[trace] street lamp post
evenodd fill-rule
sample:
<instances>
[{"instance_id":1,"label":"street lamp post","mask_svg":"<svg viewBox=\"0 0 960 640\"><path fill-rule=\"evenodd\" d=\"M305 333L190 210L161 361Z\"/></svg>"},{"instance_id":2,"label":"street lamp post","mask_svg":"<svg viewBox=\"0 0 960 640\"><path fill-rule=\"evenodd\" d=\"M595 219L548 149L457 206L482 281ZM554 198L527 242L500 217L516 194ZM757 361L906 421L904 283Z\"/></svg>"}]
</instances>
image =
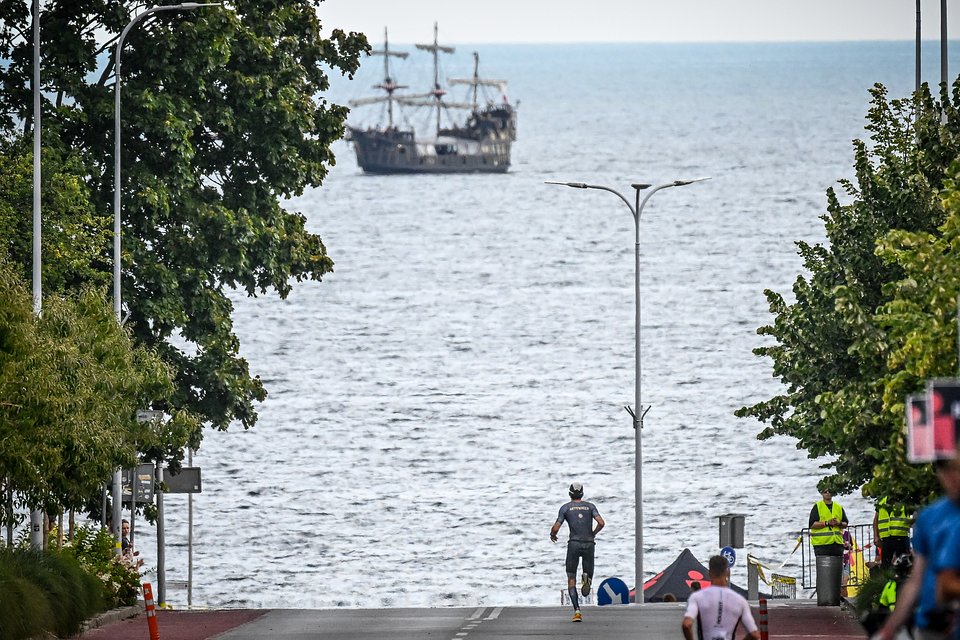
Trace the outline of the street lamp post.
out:
<instances>
[{"instance_id":1,"label":"street lamp post","mask_svg":"<svg viewBox=\"0 0 960 640\"><path fill-rule=\"evenodd\" d=\"M33 30L33 108L34 118L33 125L34 151L33 164L33 203L32 278L33 310L35 315L40 316L42 307L41 253L42 249L41 190L41 124L40 47L40 21L39 0L33 0L32 6ZM43 548L43 511L39 509L31 509L31 548ZM12 545L12 540L7 541Z\"/></svg>"},{"instance_id":2,"label":"street lamp post","mask_svg":"<svg viewBox=\"0 0 960 640\"><path fill-rule=\"evenodd\" d=\"M635 183L630 186L635 190L636 200L633 206L627 198L617 191L609 187L576 182L565 182L547 181L546 184L557 184L574 188L603 190L612 193L621 199L631 212L635 223L635 403L633 409L626 407L632 418L635 432L635 592L635 601L639 604L643 603L643 523L642 500L642 436L643 420L646 412L643 408L641 400L641 335L640 258L640 220L643 209L647 202L656 192L665 188L683 186L710 178L698 178L689 180L678 180L654 186L646 183ZM641 201L641 192L650 189Z\"/></svg>"},{"instance_id":3,"label":"street lamp post","mask_svg":"<svg viewBox=\"0 0 960 640\"><path fill-rule=\"evenodd\" d=\"M129 31L140 22L150 15L162 11L189 10L209 6L220 6L222 3L189 3L151 7L133 18L125 27L117 40L115 58L115 104L114 115L115 119L114 136L114 197L113 288L114 310L118 323L122 323L121 296L121 187L120 183L121 167L120 125L121 65L121 54L124 41ZM121 470L117 469L113 473L112 506L112 523L117 555L121 550Z\"/></svg>"}]
</instances>

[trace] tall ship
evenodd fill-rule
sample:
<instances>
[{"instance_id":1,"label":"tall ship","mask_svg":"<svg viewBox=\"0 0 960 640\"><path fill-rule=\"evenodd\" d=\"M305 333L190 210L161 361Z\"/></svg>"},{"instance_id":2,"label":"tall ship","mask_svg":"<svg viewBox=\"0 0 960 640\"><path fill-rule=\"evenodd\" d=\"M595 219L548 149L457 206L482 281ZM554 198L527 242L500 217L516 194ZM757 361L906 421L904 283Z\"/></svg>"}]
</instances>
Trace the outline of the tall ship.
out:
<instances>
[{"instance_id":1,"label":"tall ship","mask_svg":"<svg viewBox=\"0 0 960 640\"><path fill-rule=\"evenodd\" d=\"M390 51L386 28L384 34L384 48L370 53L384 57L384 79L373 87L382 91L379 95L348 101L351 107L378 104L385 105L386 121L369 127L348 126L347 137L354 147L359 167L367 174L449 173L504 173L509 169L512 142L516 140L516 110L507 98L506 81L480 78L479 73L479 55L474 51L474 72L471 78L448 79L448 84L469 86L468 102L457 102L446 99L448 91L441 85L439 54L454 54L455 48L438 44L438 27L434 24L434 41L430 44L415 44L416 49L433 54L433 89L423 93L403 93L409 86L399 84L391 74L390 58L407 58L408 52ZM405 109L430 109L434 111L433 123L428 131L417 131L401 117ZM442 116L455 113L466 114L443 125ZM497 92L497 100L488 99L482 94L493 89Z\"/></svg>"}]
</instances>

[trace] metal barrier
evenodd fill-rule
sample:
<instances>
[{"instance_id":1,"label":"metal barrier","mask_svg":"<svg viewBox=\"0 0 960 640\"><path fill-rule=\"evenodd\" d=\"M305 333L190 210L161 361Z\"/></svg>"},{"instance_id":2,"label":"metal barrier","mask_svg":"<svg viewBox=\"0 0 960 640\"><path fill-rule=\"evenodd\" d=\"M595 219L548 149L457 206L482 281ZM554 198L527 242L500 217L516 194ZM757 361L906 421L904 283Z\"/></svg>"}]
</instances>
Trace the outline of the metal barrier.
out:
<instances>
[{"instance_id":1,"label":"metal barrier","mask_svg":"<svg viewBox=\"0 0 960 640\"><path fill-rule=\"evenodd\" d=\"M873 528L872 524L850 525L847 529L850 533L854 543L854 548L851 552L851 567L860 566L861 557L864 564L876 561L877 557L877 551L873 538ZM802 554L801 563L801 577L800 584L803 589L816 589L816 560L810 540L810 528L805 528L800 531L802 538L801 550ZM868 574L852 570L846 586L857 587L866 581Z\"/></svg>"},{"instance_id":2,"label":"metal barrier","mask_svg":"<svg viewBox=\"0 0 960 640\"><path fill-rule=\"evenodd\" d=\"M783 598L796 599L796 586L797 582L795 578L774 573L771 576L771 596L774 598Z\"/></svg>"}]
</instances>

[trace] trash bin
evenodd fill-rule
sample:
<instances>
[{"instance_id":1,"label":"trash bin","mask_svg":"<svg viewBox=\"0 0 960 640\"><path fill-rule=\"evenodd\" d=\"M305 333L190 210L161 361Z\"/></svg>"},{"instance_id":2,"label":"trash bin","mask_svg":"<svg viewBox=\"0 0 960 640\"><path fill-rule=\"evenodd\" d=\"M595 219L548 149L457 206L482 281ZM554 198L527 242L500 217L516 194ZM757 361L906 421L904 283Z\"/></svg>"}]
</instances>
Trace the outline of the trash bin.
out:
<instances>
[{"instance_id":1,"label":"trash bin","mask_svg":"<svg viewBox=\"0 0 960 640\"><path fill-rule=\"evenodd\" d=\"M839 606L840 600L843 560L842 556L816 556L816 589L818 606Z\"/></svg>"},{"instance_id":2,"label":"trash bin","mask_svg":"<svg viewBox=\"0 0 960 640\"><path fill-rule=\"evenodd\" d=\"M744 514L724 514L719 516L719 544L720 548L726 547L739 548L744 548Z\"/></svg>"}]
</instances>

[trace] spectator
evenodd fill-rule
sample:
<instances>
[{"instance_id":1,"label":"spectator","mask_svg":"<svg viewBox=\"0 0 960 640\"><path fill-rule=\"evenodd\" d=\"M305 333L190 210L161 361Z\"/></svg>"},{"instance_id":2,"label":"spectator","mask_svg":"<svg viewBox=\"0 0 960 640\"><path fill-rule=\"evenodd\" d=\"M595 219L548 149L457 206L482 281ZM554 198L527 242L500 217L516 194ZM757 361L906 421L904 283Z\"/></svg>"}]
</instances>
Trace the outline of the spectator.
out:
<instances>
[{"instance_id":1,"label":"spectator","mask_svg":"<svg viewBox=\"0 0 960 640\"><path fill-rule=\"evenodd\" d=\"M849 529L843 529L842 534L843 543L844 547L842 575L841 582L841 595L847 598L847 585L849 581L849 577L851 572L851 566L854 559L853 553L854 549L854 542Z\"/></svg>"}]
</instances>

